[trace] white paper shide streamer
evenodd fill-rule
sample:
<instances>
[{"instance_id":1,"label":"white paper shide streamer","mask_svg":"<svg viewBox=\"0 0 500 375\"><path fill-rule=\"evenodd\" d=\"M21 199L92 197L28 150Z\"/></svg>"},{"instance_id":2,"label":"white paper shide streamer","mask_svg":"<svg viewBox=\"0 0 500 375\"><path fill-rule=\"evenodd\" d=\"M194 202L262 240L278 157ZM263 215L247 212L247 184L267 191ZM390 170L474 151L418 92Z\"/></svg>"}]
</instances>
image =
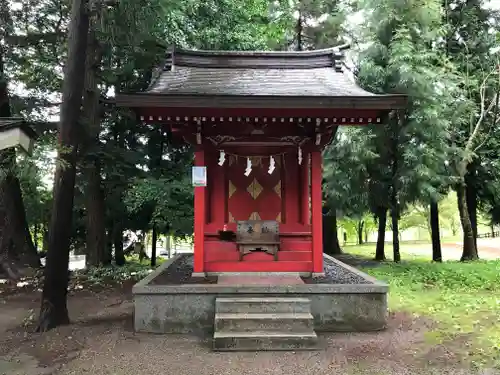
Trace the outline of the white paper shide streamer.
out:
<instances>
[{"instance_id":1,"label":"white paper shide streamer","mask_svg":"<svg viewBox=\"0 0 500 375\"><path fill-rule=\"evenodd\" d=\"M222 149L220 152L220 153L218 165L220 166L224 166L223 165L225 161L225 153Z\"/></svg>"},{"instance_id":2,"label":"white paper shide streamer","mask_svg":"<svg viewBox=\"0 0 500 375\"><path fill-rule=\"evenodd\" d=\"M271 174L272 174L275 169L275 160L273 156L270 156L270 159L268 173Z\"/></svg>"},{"instance_id":3,"label":"white paper shide streamer","mask_svg":"<svg viewBox=\"0 0 500 375\"><path fill-rule=\"evenodd\" d=\"M247 165L244 175L248 177L250 174L252 170L252 163L250 158L247 158Z\"/></svg>"},{"instance_id":4,"label":"white paper shide streamer","mask_svg":"<svg viewBox=\"0 0 500 375\"><path fill-rule=\"evenodd\" d=\"M302 163L303 158L302 155L302 151L300 147L298 149L298 164L301 165Z\"/></svg>"}]
</instances>

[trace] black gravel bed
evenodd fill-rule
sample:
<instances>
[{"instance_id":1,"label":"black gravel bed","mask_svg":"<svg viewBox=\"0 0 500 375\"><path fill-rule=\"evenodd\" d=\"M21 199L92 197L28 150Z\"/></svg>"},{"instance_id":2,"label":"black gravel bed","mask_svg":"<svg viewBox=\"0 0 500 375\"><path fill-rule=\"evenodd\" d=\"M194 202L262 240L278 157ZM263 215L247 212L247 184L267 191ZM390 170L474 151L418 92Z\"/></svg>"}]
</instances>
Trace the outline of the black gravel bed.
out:
<instances>
[{"instance_id":1,"label":"black gravel bed","mask_svg":"<svg viewBox=\"0 0 500 375\"><path fill-rule=\"evenodd\" d=\"M162 273L153 279L149 284L152 285L170 285L193 284L216 284L218 279L217 276L196 277L192 277L193 269L193 255L189 254L183 254L175 261Z\"/></svg>"},{"instance_id":2,"label":"black gravel bed","mask_svg":"<svg viewBox=\"0 0 500 375\"><path fill-rule=\"evenodd\" d=\"M370 282L328 259L324 258L324 268L325 276L313 277L302 277L303 281L307 284L370 284Z\"/></svg>"},{"instance_id":3,"label":"black gravel bed","mask_svg":"<svg viewBox=\"0 0 500 375\"><path fill-rule=\"evenodd\" d=\"M333 256L344 263L356 268L361 268L366 267L371 268L378 267L385 262L378 261L365 257L357 255L353 255L345 253Z\"/></svg>"}]
</instances>

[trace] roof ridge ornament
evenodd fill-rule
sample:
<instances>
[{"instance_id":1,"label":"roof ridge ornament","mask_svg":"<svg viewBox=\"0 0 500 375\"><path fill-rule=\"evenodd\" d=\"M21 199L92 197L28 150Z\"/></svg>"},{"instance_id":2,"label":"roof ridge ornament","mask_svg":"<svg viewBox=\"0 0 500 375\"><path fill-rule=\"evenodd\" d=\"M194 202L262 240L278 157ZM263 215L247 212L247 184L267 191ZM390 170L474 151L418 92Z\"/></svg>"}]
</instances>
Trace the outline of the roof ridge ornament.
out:
<instances>
[{"instance_id":1,"label":"roof ridge ornament","mask_svg":"<svg viewBox=\"0 0 500 375\"><path fill-rule=\"evenodd\" d=\"M175 71L175 56L176 48L174 44L167 49L166 55L166 59L163 68L164 71L168 70L173 71Z\"/></svg>"},{"instance_id":2,"label":"roof ridge ornament","mask_svg":"<svg viewBox=\"0 0 500 375\"><path fill-rule=\"evenodd\" d=\"M344 62L345 55L344 54L340 49L334 49L334 51L332 55L333 62L335 71L340 73L343 72Z\"/></svg>"},{"instance_id":3,"label":"roof ridge ornament","mask_svg":"<svg viewBox=\"0 0 500 375\"><path fill-rule=\"evenodd\" d=\"M300 51L235 51L227 50L223 51L219 50L187 50L174 46L170 47L166 54L166 60L163 67L163 71L173 71L180 67L209 68L250 69L296 69L335 68L335 60L343 58L342 51L350 47L346 44L340 46L323 49Z\"/></svg>"}]
</instances>

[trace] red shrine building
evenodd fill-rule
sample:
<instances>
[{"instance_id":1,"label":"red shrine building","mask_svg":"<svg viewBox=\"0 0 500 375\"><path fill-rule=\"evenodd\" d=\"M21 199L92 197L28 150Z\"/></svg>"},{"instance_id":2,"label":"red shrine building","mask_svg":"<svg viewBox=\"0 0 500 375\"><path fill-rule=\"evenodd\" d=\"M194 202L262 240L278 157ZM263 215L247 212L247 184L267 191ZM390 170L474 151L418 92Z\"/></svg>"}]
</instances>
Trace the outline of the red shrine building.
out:
<instances>
[{"instance_id":1,"label":"red shrine building","mask_svg":"<svg viewBox=\"0 0 500 375\"><path fill-rule=\"evenodd\" d=\"M145 92L117 95L117 104L134 110L142 122L168 127L175 136L193 146L195 166L206 167L206 186L194 187L194 273L248 272L298 272L302 274L321 274L323 270L322 213L322 151L332 140L339 126L375 125L383 122L390 111L406 107L406 97L397 95L375 95L358 87L346 73L339 48L294 52L253 52L174 50L168 53L165 64L156 71L149 88ZM236 231L237 221L276 221L279 227L279 250L275 256L262 252L253 252L240 258L236 243L222 240L220 234L222 230Z\"/></svg>"}]
</instances>

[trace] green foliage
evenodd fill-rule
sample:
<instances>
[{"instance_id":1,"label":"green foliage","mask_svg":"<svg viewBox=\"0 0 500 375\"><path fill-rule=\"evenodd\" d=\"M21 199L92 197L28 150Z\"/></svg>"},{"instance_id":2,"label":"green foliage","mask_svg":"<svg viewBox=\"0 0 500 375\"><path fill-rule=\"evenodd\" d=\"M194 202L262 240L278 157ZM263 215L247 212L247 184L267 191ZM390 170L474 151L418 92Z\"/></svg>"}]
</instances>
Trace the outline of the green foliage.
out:
<instances>
[{"instance_id":1,"label":"green foliage","mask_svg":"<svg viewBox=\"0 0 500 375\"><path fill-rule=\"evenodd\" d=\"M400 123L392 116L385 125L366 128L342 128L337 135L336 142L325 151L324 186L325 206L345 220L339 223L354 237L357 219L374 224L373 214L391 208L390 193L397 191L402 229L426 225L426 207L431 199L440 200L456 181L454 169L470 130L471 114L478 114L478 85L495 62L489 52L498 42L496 14L486 9L481 1L449 1L447 7L439 0L414 0L406 2L363 0L354 5L366 13L363 29L351 35L362 48L357 57L356 78L365 88L381 93L404 93L409 95L411 105ZM87 153L101 161L102 186L106 199L106 224L109 228L119 222L126 229L149 230L154 223L160 230L187 234L192 231L192 189L188 178L192 150L168 143L168 135L154 133L159 127L142 126L127 110L113 108L113 92L143 91L151 81L153 68L162 64L165 50L170 47L243 50L262 49L291 49L297 47L300 15L300 37L303 49L323 48L341 43L347 35L346 18L352 4L319 0L266 2L262 0L238 1L221 0L176 2L169 0L121 0L111 7L103 7L92 20L103 55L98 76L102 97L100 142ZM54 0L24 0L1 15L10 17L2 22L2 41L5 51L6 77L10 83L14 113L39 121L41 135L33 159L20 158L20 177L30 225L47 225L51 206L51 189L42 184L52 172L49 154L53 150L55 127L44 122L57 116L63 64L65 60L69 2ZM498 127L492 126L497 112L491 111L476 144L474 177L481 207L494 222L500 222ZM77 179L74 238L76 247L81 247L85 237L85 176L79 172ZM441 224L456 231L458 222L454 202L442 201ZM492 98L494 85L490 85L486 96ZM168 154L171 160L161 157Z\"/></svg>"},{"instance_id":2,"label":"green foliage","mask_svg":"<svg viewBox=\"0 0 500 375\"><path fill-rule=\"evenodd\" d=\"M404 231L405 229L414 228L426 228L430 233L430 212L428 207L422 207L419 205L410 205L407 209L402 215L400 221L400 230Z\"/></svg>"},{"instance_id":3,"label":"green foliage","mask_svg":"<svg viewBox=\"0 0 500 375\"><path fill-rule=\"evenodd\" d=\"M368 206L368 186L370 181L366 164L366 161L374 157L373 151L365 147L365 143L369 135L364 129L352 128L346 128L339 131L334 141L324 152L324 178L323 189L325 197L325 204L330 210L334 210L338 212L339 216L354 217L362 216L367 210Z\"/></svg>"},{"instance_id":4,"label":"green foliage","mask_svg":"<svg viewBox=\"0 0 500 375\"><path fill-rule=\"evenodd\" d=\"M51 166L52 164L48 153L52 146L50 137L44 137L38 139L34 149L33 156L29 157L25 155L18 156L17 172L20 182L27 216L29 225L43 225L49 222L52 199L50 190L47 188L44 177L53 173Z\"/></svg>"},{"instance_id":5,"label":"green foliage","mask_svg":"<svg viewBox=\"0 0 500 375\"><path fill-rule=\"evenodd\" d=\"M500 260L463 263L465 262L449 261L442 263L429 263L432 251L430 243L402 243L402 251L405 261L399 264L390 262L370 262L375 251L374 244L359 246L349 246L344 248L346 253L355 255L362 263L361 269L376 278L389 284L389 309L394 312L406 312L415 317L421 317L433 323L433 330L425 335L429 345L454 340L459 336L472 339L471 344L458 354L466 361L479 365L498 365L500 360L500 337L498 309L498 294L500 287ZM456 257L461 255L457 250Z\"/></svg>"},{"instance_id":6,"label":"green foliage","mask_svg":"<svg viewBox=\"0 0 500 375\"><path fill-rule=\"evenodd\" d=\"M125 281L134 280L138 281L147 276L152 271L149 264L141 263L138 260L134 261L129 260L123 267L93 267L83 270L78 270L73 273L73 277L75 285L96 286L100 285L104 286L113 283L122 283ZM157 266L163 262L158 258L159 262Z\"/></svg>"},{"instance_id":7,"label":"green foliage","mask_svg":"<svg viewBox=\"0 0 500 375\"><path fill-rule=\"evenodd\" d=\"M399 265L386 264L373 270L372 273L393 285L401 287L403 285L410 291L430 289L438 289L444 292L452 292L456 293L465 292L469 293L480 292L494 292L500 290L500 261L484 261L477 263L472 263L446 262L442 264L413 261Z\"/></svg>"},{"instance_id":8,"label":"green foliage","mask_svg":"<svg viewBox=\"0 0 500 375\"><path fill-rule=\"evenodd\" d=\"M384 127L372 127L373 135L371 146L377 155L373 162L372 173L375 180L380 181L381 187L373 191L396 189L401 208L419 199L429 200L432 196L436 199L444 179L444 163L448 155L445 141L450 123L447 114L450 102L449 92L455 85L454 77L449 73L442 53L433 46L444 34L440 12L441 2L436 0L424 0L402 4L397 7L393 1L382 1L369 18L366 32L371 43L367 50L361 52L358 79L364 87L378 93L397 93L409 95L409 105L406 113L390 117ZM365 7L372 3L366 1Z\"/></svg>"},{"instance_id":9,"label":"green foliage","mask_svg":"<svg viewBox=\"0 0 500 375\"><path fill-rule=\"evenodd\" d=\"M373 268L363 269L373 276L388 283L390 288L389 305L391 310L407 311L415 315L430 318L439 323L435 330L427 334L427 340L453 340L459 335L466 335L472 338L473 345L462 349L463 360L468 361L475 365L500 365L500 319L498 313L498 300L497 296L500 289L500 261L465 263L458 262L430 263L420 260L416 260L402 264L386 264Z\"/></svg>"},{"instance_id":10,"label":"green foliage","mask_svg":"<svg viewBox=\"0 0 500 375\"><path fill-rule=\"evenodd\" d=\"M178 236L182 236L187 235L193 232L193 194L190 180L187 176L178 181L160 178L161 179L148 178L135 181L127 192L124 201L130 213L135 213L142 209L145 203L150 203L153 207L151 218L151 226L154 222L162 233L169 233L173 232Z\"/></svg>"}]
</instances>

